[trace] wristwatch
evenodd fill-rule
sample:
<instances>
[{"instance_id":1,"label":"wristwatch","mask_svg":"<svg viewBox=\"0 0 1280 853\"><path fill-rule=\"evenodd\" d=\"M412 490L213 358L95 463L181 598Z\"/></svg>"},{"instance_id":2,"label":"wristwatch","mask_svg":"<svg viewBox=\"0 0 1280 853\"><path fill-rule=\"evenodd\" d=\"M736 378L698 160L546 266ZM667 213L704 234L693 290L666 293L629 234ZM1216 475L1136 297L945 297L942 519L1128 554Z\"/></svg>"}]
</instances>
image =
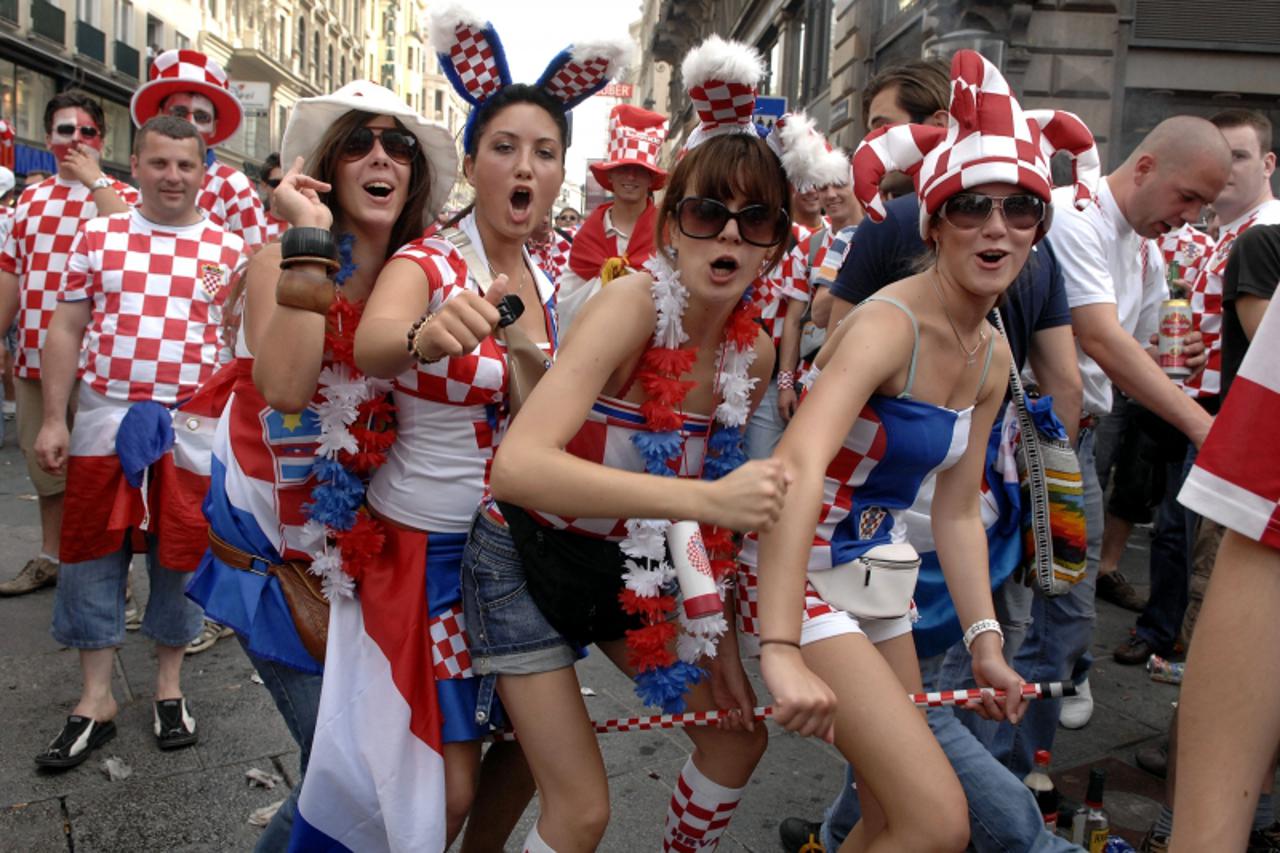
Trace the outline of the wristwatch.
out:
<instances>
[{"instance_id":1,"label":"wristwatch","mask_svg":"<svg viewBox=\"0 0 1280 853\"><path fill-rule=\"evenodd\" d=\"M105 175L102 175L88 186L93 191L111 188L113 185L113 180L109 177Z\"/></svg>"}]
</instances>

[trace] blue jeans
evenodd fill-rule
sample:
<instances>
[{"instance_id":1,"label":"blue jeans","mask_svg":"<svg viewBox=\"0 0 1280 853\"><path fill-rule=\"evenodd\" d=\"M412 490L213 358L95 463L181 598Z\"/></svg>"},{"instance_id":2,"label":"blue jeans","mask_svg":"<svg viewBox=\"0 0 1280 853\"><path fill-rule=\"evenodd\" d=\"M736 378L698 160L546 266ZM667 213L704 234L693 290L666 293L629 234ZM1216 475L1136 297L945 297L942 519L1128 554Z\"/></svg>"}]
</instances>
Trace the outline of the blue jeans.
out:
<instances>
[{"instance_id":1,"label":"blue jeans","mask_svg":"<svg viewBox=\"0 0 1280 853\"><path fill-rule=\"evenodd\" d=\"M994 851L1046 853L1050 851L1079 851L1074 845L1046 830L1034 797L1021 781L998 762L961 722L954 708L932 708L927 711L928 723L963 787L968 806L972 849L983 853ZM821 839L827 850L835 851L861 816L851 766L847 766L841 793L824 816ZM940 681L944 655L920 661L925 690L958 685Z\"/></svg>"},{"instance_id":2,"label":"blue jeans","mask_svg":"<svg viewBox=\"0 0 1280 853\"><path fill-rule=\"evenodd\" d=\"M316 723L321 692L322 676L304 672L274 661L251 654L245 639L237 633L237 638L271 695L291 735L300 748L300 775L291 792L262 833L255 848L256 853L272 853L288 850L292 826L308 764Z\"/></svg>"},{"instance_id":3,"label":"blue jeans","mask_svg":"<svg viewBox=\"0 0 1280 853\"><path fill-rule=\"evenodd\" d=\"M1166 655L1171 652L1179 634L1187 606L1191 568L1191 547L1195 539L1197 516L1178 503L1177 495L1196 457L1195 446L1188 443L1188 451L1183 459L1167 463L1164 500L1159 508L1149 561L1150 591L1146 607L1136 622L1136 637L1146 642L1159 654Z\"/></svg>"},{"instance_id":4,"label":"blue jeans","mask_svg":"<svg viewBox=\"0 0 1280 853\"><path fill-rule=\"evenodd\" d=\"M750 459L766 459L771 456L786 426L778 410L778 391L776 378L770 382L759 405L750 417L747 425L745 439L745 451Z\"/></svg>"},{"instance_id":5,"label":"blue jeans","mask_svg":"<svg viewBox=\"0 0 1280 853\"><path fill-rule=\"evenodd\" d=\"M61 565L53 610L51 634L60 645L85 650L111 648L122 645L125 633L124 620L126 581L133 554L127 542L117 551L97 559ZM141 628L142 633L162 646L185 647L199 634L203 619L203 610L197 604L185 597L184 589L192 574L162 567L158 560L158 542L154 536L147 535L146 563L150 582L149 595Z\"/></svg>"},{"instance_id":6,"label":"blue jeans","mask_svg":"<svg viewBox=\"0 0 1280 853\"><path fill-rule=\"evenodd\" d=\"M1101 544L1103 511L1101 490L1095 465L1093 431L1082 432L1078 448L1084 493L1087 536L1087 576L1063 595L1050 598L1037 594L1032 603L1032 625L1014 660L1014 668L1029 682L1064 680L1070 678L1078 684L1086 678L1091 659L1087 654L1095 622L1094 600ZM1052 750L1061 706L1060 699L1043 699L1029 703L1020 725L1001 724L992 744L994 754L1020 779L1031 770L1034 752L1039 749Z\"/></svg>"}]
</instances>

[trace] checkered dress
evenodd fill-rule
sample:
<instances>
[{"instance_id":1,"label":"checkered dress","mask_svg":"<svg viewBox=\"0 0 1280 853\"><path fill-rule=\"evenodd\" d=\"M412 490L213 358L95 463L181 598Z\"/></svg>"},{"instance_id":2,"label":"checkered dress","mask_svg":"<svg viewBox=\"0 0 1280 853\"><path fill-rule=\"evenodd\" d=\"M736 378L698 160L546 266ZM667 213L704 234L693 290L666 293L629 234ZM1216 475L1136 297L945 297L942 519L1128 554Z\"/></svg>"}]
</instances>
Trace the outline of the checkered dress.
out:
<instances>
[{"instance_id":1,"label":"checkered dress","mask_svg":"<svg viewBox=\"0 0 1280 853\"><path fill-rule=\"evenodd\" d=\"M1221 336L1223 280L1229 256L1236 239L1254 224L1269 225L1280 224L1280 200L1271 199L1236 222L1227 224L1222 230L1218 241L1198 268L1190 296L1193 328L1201 332L1208 356L1204 369L1186 378L1182 383L1185 391L1195 399L1216 398L1221 392Z\"/></svg>"},{"instance_id":2,"label":"checkered dress","mask_svg":"<svg viewBox=\"0 0 1280 853\"><path fill-rule=\"evenodd\" d=\"M16 319L19 332L19 345L16 353L15 374L20 377L36 380L40 378L40 355L56 306L74 239L83 223L98 215L91 191L78 181L69 181L53 176L23 191L15 211L14 224L0 254L0 269L18 276L20 284L19 308ZM138 194L133 187L114 181L113 188L129 205L137 204Z\"/></svg>"},{"instance_id":3,"label":"checkered dress","mask_svg":"<svg viewBox=\"0 0 1280 853\"><path fill-rule=\"evenodd\" d=\"M257 192L249 178L241 172L215 160L207 170L202 188L196 199L196 206L207 213L211 222L241 237L247 253L267 242L266 213Z\"/></svg>"},{"instance_id":4,"label":"checkered dress","mask_svg":"<svg viewBox=\"0 0 1280 853\"><path fill-rule=\"evenodd\" d=\"M1270 428L1280 416L1280 307L1272 300L1216 420L1178 497L1186 507L1264 545L1280 549L1280 447Z\"/></svg>"},{"instance_id":5,"label":"checkered dress","mask_svg":"<svg viewBox=\"0 0 1280 853\"><path fill-rule=\"evenodd\" d=\"M136 210L91 220L85 224L72 247L60 301L92 300L93 313L85 341L86 363L83 379L97 392L113 400L154 400L168 405L190 396L213 372L219 362L221 311L230 275L242 258L245 243L237 236L203 219L190 226L172 227L152 223Z\"/></svg>"}]
</instances>

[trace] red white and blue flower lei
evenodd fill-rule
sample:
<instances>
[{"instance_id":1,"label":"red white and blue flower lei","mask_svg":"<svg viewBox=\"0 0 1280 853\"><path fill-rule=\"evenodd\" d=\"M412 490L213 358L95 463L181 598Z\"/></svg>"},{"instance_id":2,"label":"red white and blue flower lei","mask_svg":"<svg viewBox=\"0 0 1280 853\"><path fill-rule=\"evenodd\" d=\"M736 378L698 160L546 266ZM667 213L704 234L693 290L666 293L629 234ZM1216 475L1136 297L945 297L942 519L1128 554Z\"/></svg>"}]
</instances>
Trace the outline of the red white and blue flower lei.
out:
<instances>
[{"instance_id":1,"label":"red white and blue flower lei","mask_svg":"<svg viewBox=\"0 0 1280 853\"><path fill-rule=\"evenodd\" d=\"M342 264L334 280L338 290L327 318L325 337L326 363L317 381L321 402L314 407L320 424L320 436L313 471L316 481L309 503L303 505L308 533L319 534L320 546L313 552L309 572L322 578L322 588L327 599L337 595L350 597L364 569L381 550L385 539L381 524L364 509L366 485L372 472L383 464L396 436L394 406L389 397L391 382L365 376L354 366L353 339L364 305L345 300L341 288L355 271L352 256L353 235L345 234L338 239Z\"/></svg>"},{"instance_id":2,"label":"red white and blue flower lei","mask_svg":"<svg viewBox=\"0 0 1280 853\"><path fill-rule=\"evenodd\" d=\"M678 627L672 616L678 610L675 571L668 558L666 532L671 522L665 519L631 519L626 522L628 535L619 545L627 560L620 600L625 612L640 616L644 626L627 631L628 661L636 670L636 692L646 704L662 707L664 713L683 713L688 689L706 676L698 660L716 655L718 639L728 630L723 612L691 620L681 610ZM631 439L643 456L646 472L661 476L676 476L681 465L684 446L680 405L697 383L679 378L693 368L697 355L696 347L681 347L689 338L682 325L689 293L668 261L659 252L645 266L653 277L652 290L657 316L653 341L642 357L637 378L649 398L640 406L647 428ZM750 411L750 396L756 381L748 373L754 359L760 309L752 300L750 287L727 320L718 354L714 391L720 400L713 415L716 426L708 436L702 469L703 479L717 480L745 463L744 430ZM728 579L736 568L736 550L731 531L712 525L699 525L722 601Z\"/></svg>"}]
</instances>

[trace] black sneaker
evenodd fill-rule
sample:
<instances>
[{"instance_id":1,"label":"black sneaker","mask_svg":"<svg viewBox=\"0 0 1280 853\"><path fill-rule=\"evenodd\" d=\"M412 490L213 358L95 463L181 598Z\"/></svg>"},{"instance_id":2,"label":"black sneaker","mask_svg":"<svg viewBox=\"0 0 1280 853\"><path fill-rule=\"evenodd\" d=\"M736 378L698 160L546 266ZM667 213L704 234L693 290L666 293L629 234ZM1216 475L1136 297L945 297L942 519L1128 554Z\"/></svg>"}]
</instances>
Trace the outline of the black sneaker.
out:
<instances>
[{"instance_id":1,"label":"black sneaker","mask_svg":"<svg viewBox=\"0 0 1280 853\"><path fill-rule=\"evenodd\" d=\"M198 739L195 720L188 712L184 698L156 701L154 705L154 732L159 748L163 750L170 750L185 747L196 743Z\"/></svg>"},{"instance_id":2,"label":"black sneaker","mask_svg":"<svg viewBox=\"0 0 1280 853\"><path fill-rule=\"evenodd\" d=\"M36 764L44 768L61 770L76 766L85 761L93 750L111 740L116 735L116 725L111 721L100 723L87 717L71 714L58 735L43 752L35 757Z\"/></svg>"},{"instance_id":3,"label":"black sneaker","mask_svg":"<svg viewBox=\"0 0 1280 853\"><path fill-rule=\"evenodd\" d=\"M779 827L780 840L785 853L825 853L825 847L821 841L821 822L813 822L795 817L784 818Z\"/></svg>"}]
</instances>

